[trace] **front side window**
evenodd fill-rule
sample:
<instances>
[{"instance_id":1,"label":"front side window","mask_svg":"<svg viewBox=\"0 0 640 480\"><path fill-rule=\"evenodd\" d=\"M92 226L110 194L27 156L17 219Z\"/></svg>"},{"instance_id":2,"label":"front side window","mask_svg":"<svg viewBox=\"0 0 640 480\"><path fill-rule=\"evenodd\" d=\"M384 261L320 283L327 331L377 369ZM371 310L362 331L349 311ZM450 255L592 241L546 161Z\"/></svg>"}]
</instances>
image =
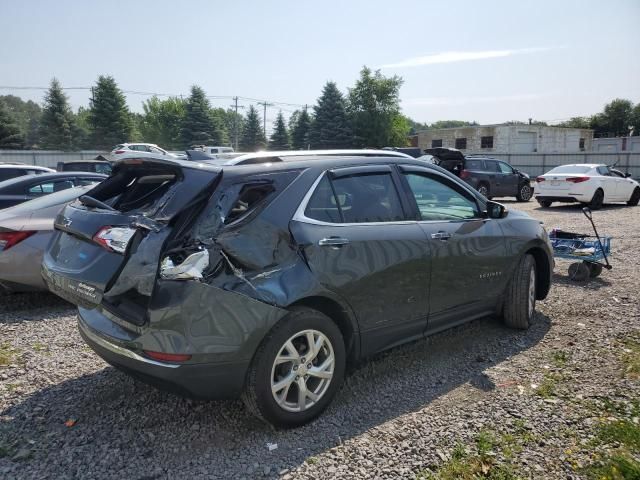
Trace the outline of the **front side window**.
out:
<instances>
[{"instance_id":1,"label":"front side window","mask_svg":"<svg viewBox=\"0 0 640 480\"><path fill-rule=\"evenodd\" d=\"M482 136L481 139L481 148L493 148L493 136Z\"/></svg>"},{"instance_id":2,"label":"front side window","mask_svg":"<svg viewBox=\"0 0 640 480\"><path fill-rule=\"evenodd\" d=\"M160 154L161 155L165 155L166 153L165 151L159 148L155 147L149 147L149 151L152 153Z\"/></svg>"},{"instance_id":3,"label":"front side window","mask_svg":"<svg viewBox=\"0 0 640 480\"><path fill-rule=\"evenodd\" d=\"M359 223L404 221L404 215L398 194L389 173L368 173L336 178L331 180L325 175L317 186L305 209L305 217L332 223Z\"/></svg>"},{"instance_id":4,"label":"front side window","mask_svg":"<svg viewBox=\"0 0 640 480\"><path fill-rule=\"evenodd\" d=\"M513 168L509 165L503 162L498 162L499 170L500 168L501 173L506 174L513 174Z\"/></svg>"},{"instance_id":5,"label":"front side window","mask_svg":"<svg viewBox=\"0 0 640 480\"><path fill-rule=\"evenodd\" d=\"M432 148L435 148L442 147L443 143L442 139L434 139L436 140L432 140L431 145Z\"/></svg>"},{"instance_id":6,"label":"front side window","mask_svg":"<svg viewBox=\"0 0 640 480\"><path fill-rule=\"evenodd\" d=\"M598 173L603 176L611 176L608 166L598 166L597 169Z\"/></svg>"},{"instance_id":7,"label":"front side window","mask_svg":"<svg viewBox=\"0 0 640 480\"><path fill-rule=\"evenodd\" d=\"M497 161L489 160L485 160L486 168L487 172L501 172L500 168Z\"/></svg>"},{"instance_id":8,"label":"front side window","mask_svg":"<svg viewBox=\"0 0 640 480\"><path fill-rule=\"evenodd\" d=\"M412 173L404 173L417 205L421 221L455 221L472 219L480 217L476 202L472 198L436 177L428 174Z\"/></svg>"}]
</instances>

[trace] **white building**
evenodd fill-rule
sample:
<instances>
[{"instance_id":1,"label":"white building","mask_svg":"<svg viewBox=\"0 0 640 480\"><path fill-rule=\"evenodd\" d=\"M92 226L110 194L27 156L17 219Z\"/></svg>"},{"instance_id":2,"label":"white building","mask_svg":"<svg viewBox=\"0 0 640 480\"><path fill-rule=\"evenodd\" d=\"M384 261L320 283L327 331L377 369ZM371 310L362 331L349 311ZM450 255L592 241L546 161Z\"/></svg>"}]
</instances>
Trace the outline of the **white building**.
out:
<instances>
[{"instance_id":1,"label":"white building","mask_svg":"<svg viewBox=\"0 0 640 480\"><path fill-rule=\"evenodd\" d=\"M595 152L623 153L636 152L640 152L640 136L634 136L630 137L597 138L593 140L593 146L592 150Z\"/></svg>"},{"instance_id":2,"label":"white building","mask_svg":"<svg viewBox=\"0 0 640 480\"><path fill-rule=\"evenodd\" d=\"M439 147L456 148L466 153L575 153L592 150L593 130L534 125L523 125L495 125L473 126L428 130L417 132L412 143L422 149Z\"/></svg>"}]
</instances>

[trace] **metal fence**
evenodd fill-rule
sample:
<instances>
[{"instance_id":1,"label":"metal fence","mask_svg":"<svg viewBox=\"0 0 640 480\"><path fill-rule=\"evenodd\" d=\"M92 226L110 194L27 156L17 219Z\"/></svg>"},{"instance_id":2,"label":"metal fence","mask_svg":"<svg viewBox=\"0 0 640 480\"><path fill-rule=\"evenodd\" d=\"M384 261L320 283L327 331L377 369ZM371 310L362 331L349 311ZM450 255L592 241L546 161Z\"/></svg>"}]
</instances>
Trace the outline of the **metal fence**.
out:
<instances>
[{"instance_id":1,"label":"metal fence","mask_svg":"<svg viewBox=\"0 0 640 480\"><path fill-rule=\"evenodd\" d=\"M520 170L534 176L543 174L552 168L559 165L581 163L598 163L610 165L616 164L616 168L626 173L630 173L633 178L640 178L640 152L630 152L610 153L594 152L551 154L536 153L524 154L506 154L498 153L487 154L479 151L477 155L488 156L504 160ZM0 162L18 162L55 168L58 161L73 161L94 159L99 154L106 154L107 152L95 150L89 150L74 152L23 150L0 150Z\"/></svg>"},{"instance_id":2,"label":"metal fence","mask_svg":"<svg viewBox=\"0 0 640 480\"><path fill-rule=\"evenodd\" d=\"M476 155L491 157L506 161L516 168L533 176L541 175L553 168L560 165L584 163L599 164L616 165L615 168L625 173L630 173L633 178L640 178L640 152L628 152L612 153L594 152L551 154L536 153L526 154L504 154L494 153L489 154L480 152Z\"/></svg>"},{"instance_id":3,"label":"metal fence","mask_svg":"<svg viewBox=\"0 0 640 480\"><path fill-rule=\"evenodd\" d=\"M89 160L93 159L100 154L105 155L109 152L94 150L89 150L73 152L34 150L0 150L0 162L15 162L43 166L56 169L57 162L62 161L70 161Z\"/></svg>"}]
</instances>

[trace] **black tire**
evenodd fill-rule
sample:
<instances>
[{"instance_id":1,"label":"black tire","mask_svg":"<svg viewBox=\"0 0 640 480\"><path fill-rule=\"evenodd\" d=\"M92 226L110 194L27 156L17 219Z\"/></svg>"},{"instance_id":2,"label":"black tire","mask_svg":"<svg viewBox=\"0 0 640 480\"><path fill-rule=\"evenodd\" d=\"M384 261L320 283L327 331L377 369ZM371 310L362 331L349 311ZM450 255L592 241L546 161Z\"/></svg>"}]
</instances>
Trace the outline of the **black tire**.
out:
<instances>
[{"instance_id":1,"label":"black tire","mask_svg":"<svg viewBox=\"0 0 640 480\"><path fill-rule=\"evenodd\" d=\"M590 276L590 269L588 265L582 262L571 263L568 269L568 273L571 280L581 282L586 281Z\"/></svg>"},{"instance_id":2,"label":"black tire","mask_svg":"<svg viewBox=\"0 0 640 480\"><path fill-rule=\"evenodd\" d=\"M600 209L603 205L604 197L604 193L602 189L597 189L589 203L589 208L590 206L591 210L596 210Z\"/></svg>"},{"instance_id":3,"label":"black tire","mask_svg":"<svg viewBox=\"0 0 640 480\"><path fill-rule=\"evenodd\" d=\"M536 269L534 257L529 254L525 254L521 259L509 283L505 292L502 315L504 323L509 327L519 329L528 329L533 319L535 308L535 289ZM531 291L530 287L533 280L533 299L530 300Z\"/></svg>"},{"instance_id":4,"label":"black tire","mask_svg":"<svg viewBox=\"0 0 640 480\"><path fill-rule=\"evenodd\" d=\"M547 208L551 207L551 206L553 202L552 202L548 200L538 200L539 205L543 208Z\"/></svg>"},{"instance_id":5,"label":"black tire","mask_svg":"<svg viewBox=\"0 0 640 480\"><path fill-rule=\"evenodd\" d=\"M629 206L637 206L640 201L640 187L636 187L633 192L630 198L627 202L628 207Z\"/></svg>"},{"instance_id":6,"label":"black tire","mask_svg":"<svg viewBox=\"0 0 640 480\"><path fill-rule=\"evenodd\" d=\"M490 188L488 184L484 182L481 182L477 187L477 191L482 195L488 199L490 198Z\"/></svg>"},{"instance_id":7,"label":"black tire","mask_svg":"<svg viewBox=\"0 0 640 480\"><path fill-rule=\"evenodd\" d=\"M523 183L523 184L519 186L519 188L518 192L516 196L516 200L519 202L526 202L530 201L533 195L533 190L529 184L527 183Z\"/></svg>"},{"instance_id":8,"label":"black tire","mask_svg":"<svg viewBox=\"0 0 640 480\"><path fill-rule=\"evenodd\" d=\"M343 337L338 327L330 318L318 311L304 307L297 307L282 319L265 338L255 355L247 375L246 383L242 398L248 410L259 418L277 427L290 428L300 426L309 422L321 414L330 403L343 382L346 362L346 355ZM295 412L289 411L279 405L274 397L271 390L272 371L276 357L289 339L298 333L310 329L320 332L329 340L332 347L335 361L333 371L333 375L326 389L314 405L309 406L306 410ZM297 385L292 382L293 394L297 389Z\"/></svg>"},{"instance_id":9,"label":"black tire","mask_svg":"<svg viewBox=\"0 0 640 480\"><path fill-rule=\"evenodd\" d=\"M590 278L594 278L598 277L601 273L603 269L603 265L596 263L589 263L589 276Z\"/></svg>"}]
</instances>

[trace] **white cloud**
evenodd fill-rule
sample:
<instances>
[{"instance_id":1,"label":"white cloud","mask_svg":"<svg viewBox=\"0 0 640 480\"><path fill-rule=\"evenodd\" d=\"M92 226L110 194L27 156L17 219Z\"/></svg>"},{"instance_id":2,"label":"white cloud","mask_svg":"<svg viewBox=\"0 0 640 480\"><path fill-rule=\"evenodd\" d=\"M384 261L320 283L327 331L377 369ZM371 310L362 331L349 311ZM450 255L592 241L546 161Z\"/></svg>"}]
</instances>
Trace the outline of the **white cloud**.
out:
<instances>
[{"instance_id":1,"label":"white cloud","mask_svg":"<svg viewBox=\"0 0 640 480\"><path fill-rule=\"evenodd\" d=\"M396 63L382 65L380 68L406 68L437 64L458 62L505 57L516 55L546 51L553 49L549 47L533 47L533 48L498 50L474 51L457 51L443 52L410 58Z\"/></svg>"},{"instance_id":2,"label":"white cloud","mask_svg":"<svg viewBox=\"0 0 640 480\"><path fill-rule=\"evenodd\" d=\"M465 97L431 97L407 99L402 101L403 106L458 106L470 104L505 102L518 102L536 100L548 96L545 94L518 94L502 96Z\"/></svg>"}]
</instances>

